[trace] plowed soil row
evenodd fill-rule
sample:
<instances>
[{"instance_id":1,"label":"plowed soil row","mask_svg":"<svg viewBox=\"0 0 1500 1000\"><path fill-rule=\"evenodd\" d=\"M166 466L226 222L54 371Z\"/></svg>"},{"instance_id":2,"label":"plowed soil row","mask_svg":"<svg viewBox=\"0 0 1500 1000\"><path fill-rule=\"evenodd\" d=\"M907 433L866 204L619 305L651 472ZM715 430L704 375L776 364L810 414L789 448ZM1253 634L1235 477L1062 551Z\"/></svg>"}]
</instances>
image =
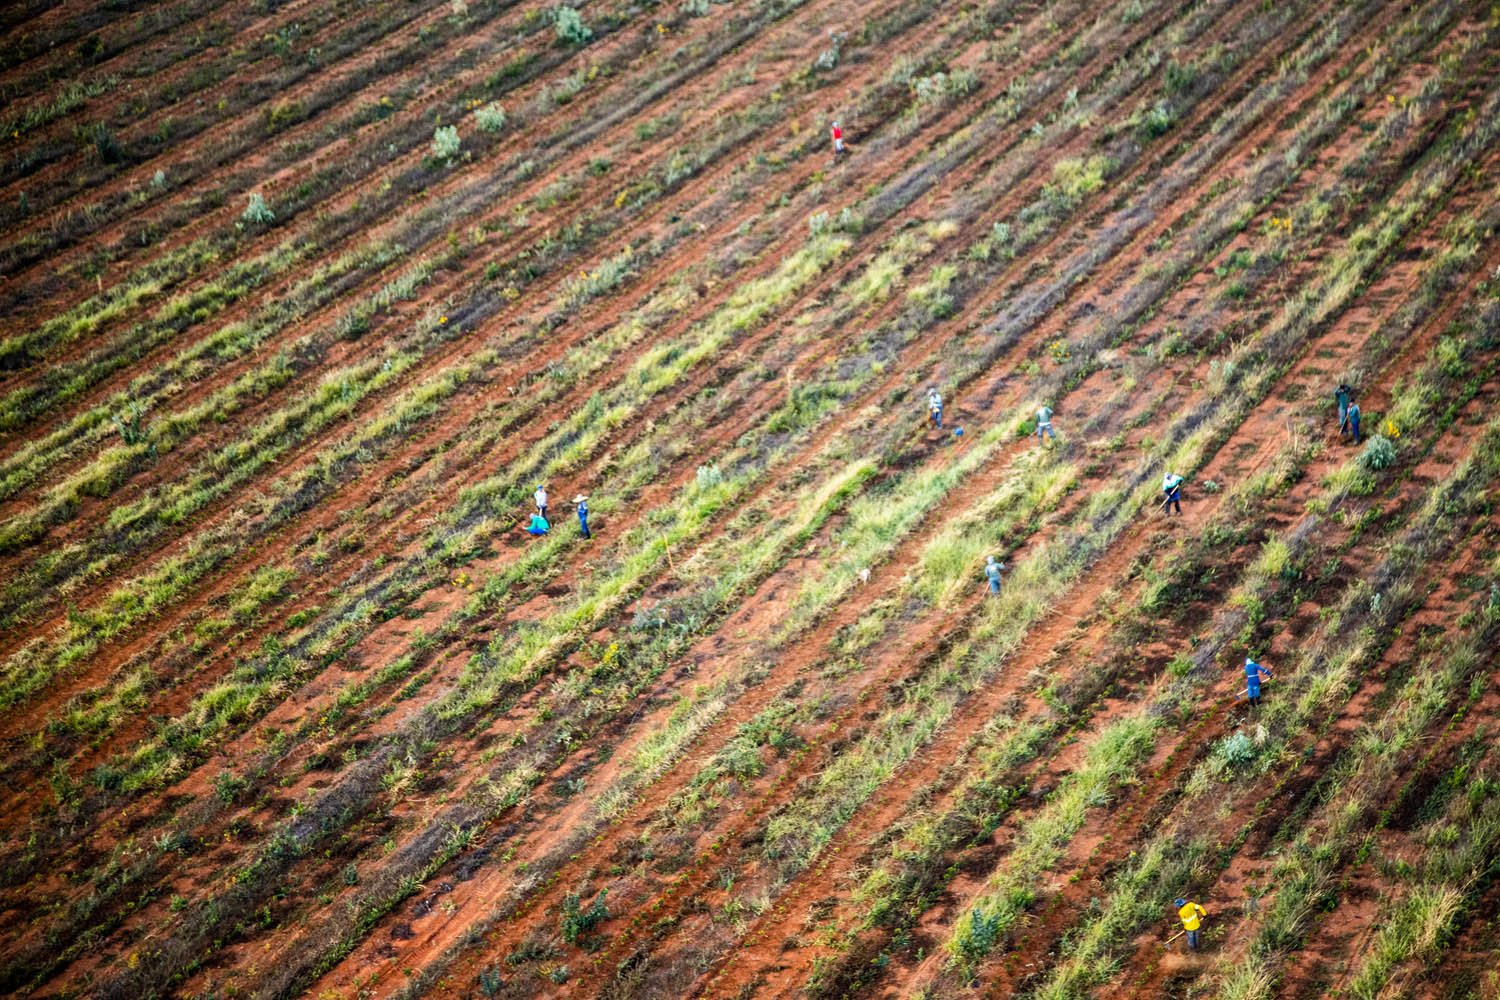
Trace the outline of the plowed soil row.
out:
<instances>
[{"instance_id":1,"label":"plowed soil row","mask_svg":"<svg viewBox=\"0 0 1500 1000\"><path fill-rule=\"evenodd\" d=\"M307 267L379 237L411 245L214 372L151 390L182 413L284 350L305 350L290 381L229 403L223 419L64 512L32 549L0 556L33 617L4 638L7 686L35 670L0 722L8 743L4 983L42 993L615 995L967 992L941 946L1106 731L1158 701L1183 697L1192 726L1162 727L1112 810L1090 808L978 981L994 996L1036 984L1132 852L1172 824L1204 752L1236 729L1233 666L1247 635L1277 666L1319 629L1318 611L1379 582L1384 550L1473 443L1432 433L1493 406L1493 338L1452 325L1485 314L1495 256L1471 221L1492 199L1492 34L1477 4L1371 5L1323 18L1315 6L1122 4L1112 9L861 10L874 45L837 39L848 12L831 0L752 13L728 42L715 18L583 10L608 29L601 43L552 54L511 92L528 124L411 192L420 200L365 233L348 224L422 169L424 114L467 101L490 67L434 52L400 71L427 89L395 118L402 148L367 161L258 238L234 231L235 206L173 225L166 247L219 239L225 255L172 289L205 289L291 232L319 243ZM1316 751L1214 820L1225 858L1203 887L1217 914L1352 740L1365 707L1391 694L1424 635L1474 604L1435 567L1420 572L1410 622L1318 733ZM1302 513L1332 495L1349 450L1306 446L1297 414L1351 372L1372 428L1400 408L1400 385L1447 350L1481 381L1442 383L1465 402L1437 426L1406 428L1374 500L1334 500L1337 518ZM897 924L864 929L858 884L912 814L967 821L968 763L996 751L1014 719L1062 739L983 784L1004 793L987 837L944 847ZM183 518L111 546L110 513L189 483L333 372L391 359L407 368L328 425L297 432ZM54 440L37 488L84 469L110 402L141 370L266 309L295 286L280 277L121 361L13 440ZM185 556L200 559L167 603L70 661L70 632ZM1225 609L1224 581L1252 576L1273 543L1341 571L1318 585L1265 584L1271 619ZM573 489L595 493L598 538L517 539L514 512L542 479L564 514ZM1170 527L1094 503L1138 504L1165 463L1228 488ZM353 341L338 334L349 308L420 258L439 262L430 279ZM1019 589L990 602L955 565L994 543L1054 607L1033 611ZM1141 941L1122 961L1121 996L1177 991L1202 978ZM1170 619L1116 613L1184 561L1209 577ZM68 364L122 349L141 307L47 359ZM634 255L622 281L573 300L577 267L599 267L623 243ZM964 437L915 430L926 384L941 384ZM1056 408L1063 442L1047 448L1006 439L1042 401ZM1230 501L1268 472L1286 479L1237 535ZM485 8L489 45L533 28L542 8ZM220 633L213 623L272 566L288 579ZM353 451L350 443L430 385L437 402ZM235 168L287 185L302 167L286 147ZM853 125L854 152L828 169L821 131L830 113ZM1424 758L1437 769L1493 710L1482 702ZM543 97L587 63L616 70L566 104ZM765 724L752 767L700 785ZM308 73L299 100L337 92L343 68ZM1172 664L1208 630L1213 651L1183 680ZM627 208L631 181L688 171ZM200 131L189 147L207 179L219 153ZM1479 544L1454 564L1467 580L1490 570ZM215 721L213 704L254 686L255 699ZM430 5L412 23L450 28L450 5ZM344 37L347 17L326 8L318 38ZM906 512L869 543L878 504ZM224 119L252 128L258 106L250 96ZM637 125L671 114L679 131L644 135ZM287 137L319 135L331 119L293 124ZM575 196L544 206L565 169ZM743 323L746 301L791 282ZM74 301L58 284L26 308ZM2 502L12 519L37 502L23 493ZM296 7L243 24L293 24ZM817 840L787 839L815 816ZM201 51L172 72L214 65ZM382 141L372 128L339 152ZM605 887L607 916L584 912Z\"/></svg>"}]
</instances>

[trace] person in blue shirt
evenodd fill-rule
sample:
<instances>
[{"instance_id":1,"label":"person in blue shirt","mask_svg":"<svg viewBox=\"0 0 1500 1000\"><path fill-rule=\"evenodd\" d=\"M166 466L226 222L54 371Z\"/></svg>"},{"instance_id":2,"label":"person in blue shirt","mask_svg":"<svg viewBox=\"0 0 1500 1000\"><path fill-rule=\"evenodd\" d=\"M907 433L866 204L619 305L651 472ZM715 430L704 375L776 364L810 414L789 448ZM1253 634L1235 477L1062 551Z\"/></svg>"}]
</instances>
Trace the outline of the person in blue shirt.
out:
<instances>
[{"instance_id":1,"label":"person in blue shirt","mask_svg":"<svg viewBox=\"0 0 1500 1000\"><path fill-rule=\"evenodd\" d=\"M531 534L535 536L539 536L547 534L550 529L550 523L539 513L534 513L526 530Z\"/></svg>"},{"instance_id":2,"label":"person in blue shirt","mask_svg":"<svg viewBox=\"0 0 1500 1000\"><path fill-rule=\"evenodd\" d=\"M1340 383L1334 392L1336 402L1338 423L1341 437L1347 432L1347 413L1352 397L1353 389L1346 383Z\"/></svg>"},{"instance_id":3,"label":"person in blue shirt","mask_svg":"<svg viewBox=\"0 0 1500 1000\"><path fill-rule=\"evenodd\" d=\"M588 522L589 511L587 505L587 495L579 494L574 497L573 501L576 505L576 510L580 526L581 535L585 538L591 538Z\"/></svg>"},{"instance_id":4,"label":"person in blue shirt","mask_svg":"<svg viewBox=\"0 0 1500 1000\"><path fill-rule=\"evenodd\" d=\"M1005 568L1005 564L998 562L994 556L988 556L984 571L988 580L989 592L994 595L1000 593L1001 577L1001 572Z\"/></svg>"},{"instance_id":5,"label":"person in blue shirt","mask_svg":"<svg viewBox=\"0 0 1500 1000\"><path fill-rule=\"evenodd\" d=\"M1258 707L1260 702L1261 688L1262 679L1270 679L1271 673L1265 668L1247 656L1245 663L1245 670L1247 682L1246 696L1251 707Z\"/></svg>"},{"instance_id":6,"label":"person in blue shirt","mask_svg":"<svg viewBox=\"0 0 1500 1000\"><path fill-rule=\"evenodd\" d=\"M1044 404L1037 410L1037 416L1035 434L1039 441L1045 436L1056 441L1056 436L1052 426L1051 419L1055 412L1050 407Z\"/></svg>"}]
</instances>

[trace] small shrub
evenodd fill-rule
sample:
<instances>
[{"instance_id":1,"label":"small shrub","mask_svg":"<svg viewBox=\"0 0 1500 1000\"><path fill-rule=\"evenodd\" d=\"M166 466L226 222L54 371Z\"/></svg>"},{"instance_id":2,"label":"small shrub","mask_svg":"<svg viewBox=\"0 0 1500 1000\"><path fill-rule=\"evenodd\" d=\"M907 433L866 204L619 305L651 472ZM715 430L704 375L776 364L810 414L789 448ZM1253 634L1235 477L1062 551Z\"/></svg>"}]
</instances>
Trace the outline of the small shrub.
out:
<instances>
[{"instance_id":1,"label":"small shrub","mask_svg":"<svg viewBox=\"0 0 1500 1000\"><path fill-rule=\"evenodd\" d=\"M987 956L999 940L1002 921L999 912L986 914L982 908L977 907L970 912L970 919L961 929L961 933L955 939L955 951L958 958L967 965L972 966L977 964Z\"/></svg>"},{"instance_id":2,"label":"small shrub","mask_svg":"<svg viewBox=\"0 0 1500 1000\"><path fill-rule=\"evenodd\" d=\"M1237 732L1220 741L1214 751L1215 756L1228 767L1233 768L1243 767L1251 762L1255 756L1255 747L1249 736L1242 732Z\"/></svg>"},{"instance_id":3,"label":"small shrub","mask_svg":"<svg viewBox=\"0 0 1500 1000\"><path fill-rule=\"evenodd\" d=\"M723 474L716 464L698 466L695 477L696 485L699 490L706 490L723 483Z\"/></svg>"},{"instance_id":4,"label":"small shrub","mask_svg":"<svg viewBox=\"0 0 1500 1000\"><path fill-rule=\"evenodd\" d=\"M503 107L498 103L492 103L477 109L473 114L480 131L491 134L499 132L506 124L507 116Z\"/></svg>"},{"instance_id":5,"label":"small shrub","mask_svg":"<svg viewBox=\"0 0 1500 1000\"><path fill-rule=\"evenodd\" d=\"M1362 466L1371 471L1379 471L1393 465L1396 459L1396 450L1394 445L1387 437L1376 435L1369 439L1359 459Z\"/></svg>"},{"instance_id":6,"label":"small shrub","mask_svg":"<svg viewBox=\"0 0 1500 1000\"><path fill-rule=\"evenodd\" d=\"M222 771L213 780L216 797L225 805L231 804L240 792L246 788L248 784L245 780L227 771Z\"/></svg>"},{"instance_id":7,"label":"small shrub","mask_svg":"<svg viewBox=\"0 0 1500 1000\"><path fill-rule=\"evenodd\" d=\"M553 9L552 22L557 39L566 44L581 45L592 39L594 33L583 21L578 11L573 8L564 6Z\"/></svg>"},{"instance_id":8,"label":"small shrub","mask_svg":"<svg viewBox=\"0 0 1500 1000\"><path fill-rule=\"evenodd\" d=\"M274 104L265 111L266 130L270 135L282 130L298 121L302 117L303 111L301 102L292 101Z\"/></svg>"},{"instance_id":9,"label":"small shrub","mask_svg":"<svg viewBox=\"0 0 1500 1000\"><path fill-rule=\"evenodd\" d=\"M577 943L580 937L608 918L609 914L605 901L607 890L601 889L587 909L582 909L580 896L575 893L568 893L564 898L560 920L560 930L565 941L571 944Z\"/></svg>"},{"instance_id":10,"label":"small shrub","mask_svg":"<svg viewBox=\"0 0 1500 1000\"><path fill-rule=\"evenodd\" d=\"M1158 102L1142 116L1139 127L1141 134L1147 138L1155 138L1163 135L1172 128L1176 121L1176 115L1168 105L1163 102Z\"/></svg>"},{"instance_id":11,"label":"small shrub","mask_svg":"<svg viewBox=\"0 0 1500 1000\"><path fill-rule=\"evenodd\" d=\"M126 445L134 445L142 443L146 440L147 434L143 426L143 410L138 402L132 402L124 415L114 414L111 418Z\"/></svg>"},{"instance_id":12,"label":"small shrub","mask_svg":"<svg viewBox=\"0 0 1500 1000\"><path fill-rule=\"evenodd\" d=\"M830 46L818 55L814 63L815 71L826 72L830 71L837 66L843 45L847 39L847 34L830 30L829 34Z\"/></svg>"},{"instance_id":13,"label":"small shrub","mask_svg":"<svg viewBox=\"0 0 1500 1000\"><path fill-rule=\"evenodd\" d=\"M1113 161L1106 155L1094 155L1087 158L1067 158L1056 162L1053 171L1053 181L1044 189L1054 200L1070 205L1102 188L1106 174L1114 167Z\"/></svg>"},{"instance_id":14,"label":"small shrub","mask_svg":"<svg viewBox=\"0 0 1500 1000\"><path fill-rule=\"evenodd\" d=\"M254 192L249 195L248 203L241 216L242 221L251 225L268 225L276 220L274 214L267 205L262 195L258 192Z\"/></svg>"},{"instance_id":15,"label":"small shrub","mask_svg":"<svg viewBox=\"0 0 1500 1000\"><path fill-rule=\"evenodd\" d=\"M492 966L482 970L479 974L478 981L481 993L486 997L494 997L498 995L503 987L503 980L499 971L496 967Z\"/></svg>"},{"instance_id":16,"label":"small shrub","mask_svg":"<svg viewBox=\"0 0 1500 1000\"><path fill-rule=\"evenodd\" d=\"M909 85L918 102L931 105L940 104L966 96L978 87L978 77L974 72L967 70L958 70L951 74L940 72L916 79Z\"/></svg>"},{"instance_id":17,"label":"small shrub","mask_svg":"<svg viewBox=\"0 0 1500 1000\"><path fill-rule=\"evenodd\" d=\"M100 161L107 164L114 164L123 161L125 157L123 150L111 129L104 122L95 122L83 131L86 139L91 144Z\"/></svg>"},{"instance_id":18,"label":"small shrub","mask_svg":"<svg viewBox=\"0 0 1500 1000\"><path fill-rule=\"evenodd\" d=\"M459 152L461 145L456 126L438 126L434 132L432 142L433 156L437 159L446 162L451 161Z\"/></svg>"},{"instance_id":19,"label":"small shrub","mask_svg":"<svg viewBox=\"0 0 1500 1000\"><path fill-rule=\"evenodd\" d=\"M166 184L166 175L162 169L157 169L154 173L151 181L151 185L154 189L159 191L164 189Z\"/></svg>"}]
</instances>

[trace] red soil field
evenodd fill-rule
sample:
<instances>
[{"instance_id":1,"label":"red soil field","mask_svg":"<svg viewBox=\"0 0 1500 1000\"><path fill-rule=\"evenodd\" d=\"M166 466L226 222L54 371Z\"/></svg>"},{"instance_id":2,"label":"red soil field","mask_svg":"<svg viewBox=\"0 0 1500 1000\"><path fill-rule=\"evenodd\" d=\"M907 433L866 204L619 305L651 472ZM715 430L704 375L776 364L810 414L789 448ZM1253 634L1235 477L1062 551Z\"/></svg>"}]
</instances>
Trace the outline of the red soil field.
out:
<instances>
[{"instance_id":1,"label":"red soil field","mask_svg":"<svg viewBox=\"0 0 1500 1000\"><path fill-rule=\"evenodd\" d=\"M1219 997L1500 998L1500 757L1494 756L1500 601L1500 11L1486 3L991 2L354 0L82 4L8 4L0 69L0 772L0 990L41 997ZM1179 897L1207 910L1197 949L1180 933ZM549 492L549 533L526 533L538 486ZM1336 409L1342 383L1362 411L1357 442ZM1246 699L1246 659L1270 670L1258 704ZM1163 502L1165 474L1185 477L1180 514Z\"/></svg>"}]
</instances>

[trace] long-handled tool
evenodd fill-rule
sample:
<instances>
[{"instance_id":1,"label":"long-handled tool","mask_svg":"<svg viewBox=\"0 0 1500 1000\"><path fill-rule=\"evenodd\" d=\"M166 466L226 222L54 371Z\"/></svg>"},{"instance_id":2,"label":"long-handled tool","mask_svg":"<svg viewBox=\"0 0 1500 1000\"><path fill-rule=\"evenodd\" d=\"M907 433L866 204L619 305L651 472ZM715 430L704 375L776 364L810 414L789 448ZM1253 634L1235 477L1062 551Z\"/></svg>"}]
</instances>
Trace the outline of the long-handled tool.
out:
<instances>
[{"instance_id":1,"label":"long-handled tool","mask_svg":"<svg viewBox=\"0 0 1500 1000\"><path fill-rule=\"evenodd\" d=\"M1171 937L1164 942L1164 947L1169 947L1173 942L1188 932L1184 929Z\"/></svg>"}]
</instances>

